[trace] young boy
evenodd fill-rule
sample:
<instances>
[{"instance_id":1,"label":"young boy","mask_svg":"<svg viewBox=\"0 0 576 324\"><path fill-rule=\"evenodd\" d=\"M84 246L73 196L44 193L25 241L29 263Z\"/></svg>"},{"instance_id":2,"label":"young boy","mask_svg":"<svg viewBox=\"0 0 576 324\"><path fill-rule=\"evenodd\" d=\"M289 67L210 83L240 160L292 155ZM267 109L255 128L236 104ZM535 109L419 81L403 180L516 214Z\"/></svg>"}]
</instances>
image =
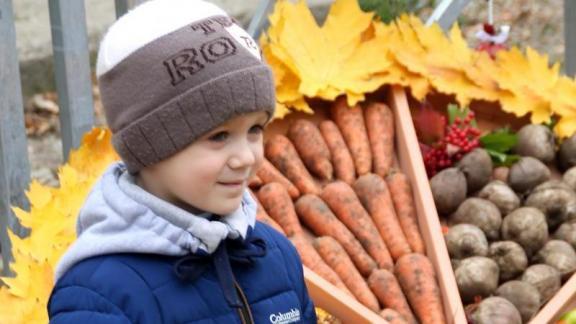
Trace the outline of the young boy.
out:
<instances>
[{"instance_id":1,"label":"young boy","mask_svg":"<svg viewBox=\"0 0 576 324\"><path fill-rule=\"evenodd\" d=\"M315 310L305 287L301 262L296 251L286 238L265 225L255 221L256 203L247 189L247 181L263 159L263 128L273 115L275 103L273 77L253 39L219 8L202 0L152 0L132 10L113 24L103 39L98 55L97 73L107 120L113 134L113 144L124 162L113 164L95 185L80 213L77 224L78 238L61 259L56 271L56 284L50 298L48 309L51 323L276 323L316 323Z\"/></svg>"}]
</instances>

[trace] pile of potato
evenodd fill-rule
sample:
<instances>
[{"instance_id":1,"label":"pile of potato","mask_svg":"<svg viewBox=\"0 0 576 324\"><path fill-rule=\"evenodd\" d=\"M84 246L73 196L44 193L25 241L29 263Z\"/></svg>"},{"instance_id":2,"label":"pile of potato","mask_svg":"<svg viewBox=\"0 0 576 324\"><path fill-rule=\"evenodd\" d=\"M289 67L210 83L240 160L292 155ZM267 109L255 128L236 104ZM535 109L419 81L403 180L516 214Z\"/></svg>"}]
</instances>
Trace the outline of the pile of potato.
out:
<instances>
[{"instance_id":1,"label":"pile of potato","mask_svg":"<svg viewBox=\"0 0 576 324\"><path fill-rule=\"evenodd\" d=\"M560 289L561 285L576 269L576 135L566 140L557 148L556 140L549 128L541 125L527 125L517 132L518 141L514 148L515 153L521 156L520 160L510 167L494 167L490 157L484 149L479 148L469 153L454 167L443 170L431 179L431 187L438 212L447 224L445 239L452 262L460 294L471 320L475 323L524 323L530 320L547 301Z\"/></svg>"}]
</instances>

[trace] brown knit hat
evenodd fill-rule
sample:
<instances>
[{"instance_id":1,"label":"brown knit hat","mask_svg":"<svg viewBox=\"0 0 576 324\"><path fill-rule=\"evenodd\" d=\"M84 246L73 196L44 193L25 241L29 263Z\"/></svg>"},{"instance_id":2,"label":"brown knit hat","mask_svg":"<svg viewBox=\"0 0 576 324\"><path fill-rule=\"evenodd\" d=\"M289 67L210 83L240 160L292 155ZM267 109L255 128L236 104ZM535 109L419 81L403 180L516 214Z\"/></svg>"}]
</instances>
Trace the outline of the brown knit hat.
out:
<instances>
[{"instance_id":1,"label":"brown knit hat","mask_svg":"<svg viewBox=\"0 0 576 324\"><path fill-rule=\"evenodd\" d=\"M133 173L167 158L183 149L201 136L228 120L241 114L263 110L273 116L275 104L274 82L270 68L262 61L260 51L253 39L228 16L213 4L200 0L152 0L129 12L112 26L102 42L98 56L98 71L101 96L108 124L113 133L113 145L125 163L129 172ZM196 10L186 16L191 6Z\"/></svg>"}]
</instances>

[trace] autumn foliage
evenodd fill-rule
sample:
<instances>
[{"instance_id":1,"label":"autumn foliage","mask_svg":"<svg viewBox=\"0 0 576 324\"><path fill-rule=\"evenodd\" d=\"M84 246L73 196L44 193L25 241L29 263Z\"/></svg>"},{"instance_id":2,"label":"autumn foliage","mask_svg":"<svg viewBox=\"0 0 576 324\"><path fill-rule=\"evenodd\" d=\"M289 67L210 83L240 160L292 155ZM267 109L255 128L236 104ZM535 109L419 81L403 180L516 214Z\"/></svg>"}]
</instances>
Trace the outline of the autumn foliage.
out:
<instances>
[{"instance_id":1,"label":"autumn foliage","mask_svg":"<svg viewBox=\"0 0 576 324\"><path fill-rule=\"evenodd\" d=\"M467 106L472 100L482 100L500 103L501 109L519 117L529 114L533 123L547 123L553 116L558 119L554 130L559 137L567 137L576 132L576 83L574 79L559 75L559 64L549 65L548 58L528 47L524 53L516 47L499 51L493 60L488 53L475 50L468 46L457 24L446 35L438 25L425 26L417 17L404 15L388 25L375 19L374 14L361 11L356 0L336 0L332 6L323 26L318 26L304 0L293 3L286 1L277 2L274 12L270 17L270 28L260 40L264 55L273 68L278 98L277 117L282 117L292 110L312 112L305 98L320 98L332 101L339 95L346 94L351 106L364 99L364 95L384 85L395 84L408 87L415 98L424 99L428 93L436 91L454 96L461 106Z\"/></svg>"}]
</instances>

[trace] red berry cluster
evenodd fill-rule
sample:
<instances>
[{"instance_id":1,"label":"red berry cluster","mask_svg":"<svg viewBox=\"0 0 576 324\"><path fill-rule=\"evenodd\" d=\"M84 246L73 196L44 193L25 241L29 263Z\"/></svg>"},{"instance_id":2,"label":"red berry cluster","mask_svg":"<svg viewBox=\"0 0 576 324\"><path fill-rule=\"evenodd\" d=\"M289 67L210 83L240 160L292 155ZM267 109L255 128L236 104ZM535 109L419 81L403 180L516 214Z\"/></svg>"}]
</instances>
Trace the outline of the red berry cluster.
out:
<instances>
[{"instance_id":1,"label":"red berry cluster","mask_svg":"<svg viewBox=\"0 0 576 324\"><path fill-rule=\"evenodd\" d=\"M474 112L470 111L467 116L463 119L456 117L453 124L446 126L445 136L432 148L425 153L424 160L428 176L431 177L443 169L450 167L457 162L467 153L480 146L479 138L480 134L480 130L470 124L475 117Z\"/></svg>"}]
</instances>

